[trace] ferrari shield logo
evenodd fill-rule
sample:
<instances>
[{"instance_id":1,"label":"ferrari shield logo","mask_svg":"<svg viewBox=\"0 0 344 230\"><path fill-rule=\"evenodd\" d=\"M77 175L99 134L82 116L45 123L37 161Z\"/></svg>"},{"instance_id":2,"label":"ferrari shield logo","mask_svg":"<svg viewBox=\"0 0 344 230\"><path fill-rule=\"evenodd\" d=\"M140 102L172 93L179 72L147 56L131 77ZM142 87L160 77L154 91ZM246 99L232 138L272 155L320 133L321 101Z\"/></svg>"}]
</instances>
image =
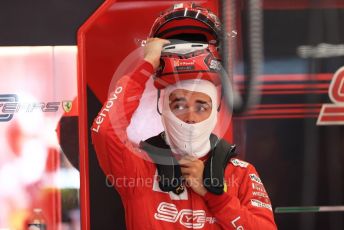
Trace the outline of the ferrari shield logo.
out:
<instances>
[{"instance_id":1,"label":"ferrari shield logo","mask_svg":"<svg viewBox=\"0 0 344 230\"><path fill-rule=\"evenodd\" d=\"M72 101L63 101L62 104L64 111L68 113L69 112L71 111L72 107Z\"/></svg>"}]
</instances>

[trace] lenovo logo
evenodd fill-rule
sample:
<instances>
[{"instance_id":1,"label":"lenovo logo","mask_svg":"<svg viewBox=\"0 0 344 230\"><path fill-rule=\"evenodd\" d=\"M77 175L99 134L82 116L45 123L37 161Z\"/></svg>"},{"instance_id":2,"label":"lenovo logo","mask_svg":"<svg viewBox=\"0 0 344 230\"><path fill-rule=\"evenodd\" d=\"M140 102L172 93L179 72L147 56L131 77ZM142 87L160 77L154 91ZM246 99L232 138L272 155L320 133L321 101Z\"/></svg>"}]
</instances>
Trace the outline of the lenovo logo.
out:
<instances>
[{"instance_id":1,"label":"lenovo logo","mask_svg":"<svg viewBox=\"0 0 344 230\"><path fill-rule=\"evenodd\" d=\"M120 86L116 88L114 92L108 99L108 100L103 107L101 111L98 115L95 120L95 122L91 130L95 132L99 132L99 128L100 129L103 122L107 116L118 97L118 95L122 92L123 88Z\"/></svg>"}]
</instances>

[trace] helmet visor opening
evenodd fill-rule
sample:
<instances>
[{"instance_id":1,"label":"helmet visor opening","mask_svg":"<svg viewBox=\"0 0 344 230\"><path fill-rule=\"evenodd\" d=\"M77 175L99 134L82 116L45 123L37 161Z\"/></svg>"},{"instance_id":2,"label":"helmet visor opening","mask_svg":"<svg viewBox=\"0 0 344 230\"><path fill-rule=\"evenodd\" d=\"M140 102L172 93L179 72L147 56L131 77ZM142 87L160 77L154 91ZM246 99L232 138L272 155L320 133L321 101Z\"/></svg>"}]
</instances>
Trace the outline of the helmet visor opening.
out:
<instances>
[{"instance_id":1,"label":"helmet visor opening","mask_svg":"<svg viewBox=\"0 0 344 230\"><path fill-rule=\"evenodd\" d=\"M208 42L207 39L207 37L203 34L199 34L183 33L179 33L181 34L177 34L167 37L166 38L166 39L170 39L181 40L189 42Z\"/></svg>"}]
</instances>

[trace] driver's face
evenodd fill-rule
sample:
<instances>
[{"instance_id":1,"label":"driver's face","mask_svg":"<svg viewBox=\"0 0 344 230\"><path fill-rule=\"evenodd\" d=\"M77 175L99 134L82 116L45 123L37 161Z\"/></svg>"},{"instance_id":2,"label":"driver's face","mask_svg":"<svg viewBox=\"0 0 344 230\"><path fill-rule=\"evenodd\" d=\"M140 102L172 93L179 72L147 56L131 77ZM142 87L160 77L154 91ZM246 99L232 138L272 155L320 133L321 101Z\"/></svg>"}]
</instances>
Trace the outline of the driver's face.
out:
<instances>
[{"instance_id":1,"label":"driver's face","mask_svg":"<svg viewBox=\"0 0 344 230\"><path fill-rule=\"evenodd\" d=\"M169 97L170 104L169 105L172 112L176 117L185 122L191 124L200 122L206 120L210 116L212 109L212 101L210 97L206 94L199 92L192 91L181 89L177 89L172 92Z\"/></svg>"}]
</instances>

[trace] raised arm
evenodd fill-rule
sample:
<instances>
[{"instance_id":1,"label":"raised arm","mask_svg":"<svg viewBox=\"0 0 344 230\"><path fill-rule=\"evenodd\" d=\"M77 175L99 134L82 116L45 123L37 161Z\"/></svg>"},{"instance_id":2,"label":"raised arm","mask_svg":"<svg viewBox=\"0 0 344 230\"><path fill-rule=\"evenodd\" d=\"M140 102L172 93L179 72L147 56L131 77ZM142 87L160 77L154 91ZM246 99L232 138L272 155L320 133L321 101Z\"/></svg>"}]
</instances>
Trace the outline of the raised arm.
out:
<instances>
[{"instance_id":1,"label":"raised arm","mask_svg":"<svg viewBox=\"0 0 344 230\"><path fill-rule=\"evenodd\" d=\"M117 83L115 89L110 95L95 119L91 129L92 137L92 141L94 145L100 165L106 175L110 175L116 178L137 178L142 176L141 171L145 162L138 154L143 154L134 144L129 141L127 134L127 129L131 121L133 114L139 105L147 81L159 64L159 62L162 46L169 42L161 39L149 39L144 51L144 59L135 70L131 73L122 77Z\"/></svg>"}]
</instances>

